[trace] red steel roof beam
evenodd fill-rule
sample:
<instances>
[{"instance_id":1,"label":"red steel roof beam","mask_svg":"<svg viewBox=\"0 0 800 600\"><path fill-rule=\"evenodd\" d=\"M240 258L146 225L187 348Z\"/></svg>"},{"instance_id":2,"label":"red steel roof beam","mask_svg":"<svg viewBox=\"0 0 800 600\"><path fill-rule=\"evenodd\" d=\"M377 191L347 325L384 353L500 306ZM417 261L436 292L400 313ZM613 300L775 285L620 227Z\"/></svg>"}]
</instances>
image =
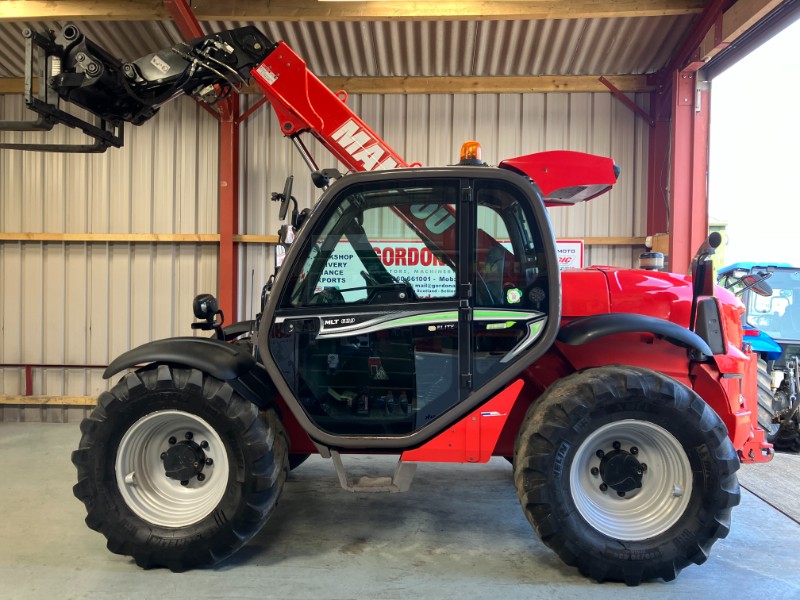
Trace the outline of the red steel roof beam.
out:
<instances>
[{"instance_id":1,"label":"red steel roof beam","mask_svg":"<svg viewBox=\"0 0 800 600\"><path fill-rule=\"evenodd\" d=\"M721 18L724 11L734 4L736 0L710 0L687 36L665 67L658 71L654 76L656 85L662 89L668 88L674 80L673 75L675 71L682 71L691 63L696 61L699 46L708 32L716 26L717 21Z\"/></svg>"},{"instance_id":2,"label":"red steel roof beam","mask_svg":"<svg viewBox=\"0 0 800 600\"><path fill-rule=\"evenodd\" d=\"M164 6L171 15L173 20L178 27L184 40L189 40L204 36L205 32L188 4L185 0L163 0Z\"/></svg>"}]
</instances>

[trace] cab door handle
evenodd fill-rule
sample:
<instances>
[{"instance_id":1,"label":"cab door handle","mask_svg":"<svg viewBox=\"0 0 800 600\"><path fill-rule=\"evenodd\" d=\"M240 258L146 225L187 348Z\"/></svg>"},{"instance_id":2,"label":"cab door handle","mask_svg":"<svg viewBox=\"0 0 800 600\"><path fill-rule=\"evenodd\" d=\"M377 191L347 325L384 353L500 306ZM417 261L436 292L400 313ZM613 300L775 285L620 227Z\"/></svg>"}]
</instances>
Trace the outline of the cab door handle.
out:
<instances>
[{"instance_id":1,"label":"cab door handle","mask_svg":"<svg viewBox=\"0 0 800 600\"><path fill-rule=\"evenodd\" d=\"M311 334L318 333L320 328L319 323L319 318L314 317L312 318L306 318L288 319L284 321L283 326L284 333L288 334L305 333L309 333Z\"/></svg>"}]
</instances>

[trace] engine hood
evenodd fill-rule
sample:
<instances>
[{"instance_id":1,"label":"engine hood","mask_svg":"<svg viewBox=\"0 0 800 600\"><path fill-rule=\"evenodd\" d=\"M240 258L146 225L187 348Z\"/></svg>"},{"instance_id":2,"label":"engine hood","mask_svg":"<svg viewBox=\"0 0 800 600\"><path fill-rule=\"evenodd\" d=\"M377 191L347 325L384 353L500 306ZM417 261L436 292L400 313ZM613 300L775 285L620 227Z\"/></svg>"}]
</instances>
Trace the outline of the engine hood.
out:
<instances>
[{"instance_id":1,"label":"engine hood","mask_svg":"<svg viewBox=\"0 0 800 600\"><path fill-rule=\"evenodd\" d=\"M573 318L606 312L633 313L661 318L688 327L692 301L691 278L684 275L644 270L622 269L611 267L592 267L584 269L571 269L561 272L563 289L562 314L564 318Z\"/></svg>"}]
</instances>

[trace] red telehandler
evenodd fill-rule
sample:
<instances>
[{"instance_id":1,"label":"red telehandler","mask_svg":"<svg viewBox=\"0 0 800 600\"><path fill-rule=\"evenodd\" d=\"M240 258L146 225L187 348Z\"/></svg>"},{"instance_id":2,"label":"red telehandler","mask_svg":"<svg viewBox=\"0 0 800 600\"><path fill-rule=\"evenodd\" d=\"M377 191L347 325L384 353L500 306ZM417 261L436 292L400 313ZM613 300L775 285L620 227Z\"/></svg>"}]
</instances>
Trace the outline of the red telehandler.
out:
<instances>
[{"instance_id":1,"label":"red telehandler","mask_svg":"<svg viewBox=\"0 0 800 600\"><path fill-rule=\"evenodd\" d=\"M115 358L104 374L108 378L128 370L81 425L82 439L72 458L79 475L73 492L87 506L87 524L104 535L112 552L132 556L141 567L164 566L177 571L216 563L239 549L266 523L280 495L289 469L315 453L331 459L343 487L351 491L405 491L419 462L485 462L495 456L511 459L521 508L539 535L563 560L591 578L636 584L654 578L673 579L684 566L705 561L714 542L728 534L731 511L740 498L736 472L741 462L764 462L773 456L756 421L755 362L742 344L741 302L714 284L709 258L720 238L711 237L695 258L692 276L605 267L559 272L553 233L545 208L591 199L612 187L619 173L612 160L574 152L547 152L502 161L496 168L483 165L474 150L453 167L411 167L345 105L345 94L329 91L284 43L274 43L252 26L213 34L125 63L112 58L71 24L54 34L28 33L29 82L38 63L39 92L27 85L26 102L39 113L38 128L60 123L79 127L97 141L79 150L120 146L124 121L138 125L156 114L159 105L183 93L212 104L254 77L275 110L284 134L296 144L324 192L312 211L291 212L296 235L264 301L250 340L227 342L212 295L195 298L196 328L217 330L217 338L181 337L150 342ZM393 476L349 480L341 457L348 454L394 454L400 457ZM310 132L352 172L320 171L297 136ZM73 102L99 118L94 125L61 111L59 101ZM282 219L293 201L289 185L279 197ZM60 147L5 144L6 148L64 150Z\"/></svg>"}]
</instances>

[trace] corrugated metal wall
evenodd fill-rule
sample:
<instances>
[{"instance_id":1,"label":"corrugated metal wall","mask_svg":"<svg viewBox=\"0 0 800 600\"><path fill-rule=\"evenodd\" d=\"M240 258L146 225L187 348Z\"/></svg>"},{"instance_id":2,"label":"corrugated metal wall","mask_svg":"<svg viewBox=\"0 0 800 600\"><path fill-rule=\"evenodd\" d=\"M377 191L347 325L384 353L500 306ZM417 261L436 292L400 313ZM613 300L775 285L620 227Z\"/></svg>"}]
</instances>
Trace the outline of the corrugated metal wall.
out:
<instances>
[{"instance_id":1,"label":"corrugated metal wall","mask_svg":"<svg viewBox=\"0 0 800 600\"><path fill-rule=\"evenodd\" d=\"M188 324L192 321L191 301L197 290L217 290L217 250L215 244L22 242L4 242L0 244L0 363L104 364L131 347L158 337L189 334ZM125 148L98 155L47 154L0 150L0 232L96 233L215 233L217 229L217 124L191 100L181 100L165 107L159 116L140 128L127 128ZM34 395L94 395L107 387L99 369L52 369L34 370ZM24 393L24 374L19 368L0 369L1 394L14 395ZM26 119L20 97L0 96L1 119ZM37 142L43 134L5 134L2 140ZM79 132L68 131L54 132L58 141L85 142ZM27 409L26 419L59 419L32 409ZM7 414L8 420L19 418L18 414Z\"/></svg>"},{"instance_id":2,"label":"corrugated metal wall","mask_svg":"<svg viewBox=\"0 0 800 600\"><path fill-rule=\"evenodd\" d=\"M0 244L0 327L2 331L0 362L105 364L122 351L151 339L189 334L192 296L201 291L217 291L217 247L213 244L133 244L16 242ZM217 124L190 100L182 99L163 108L162 113L141 128L127 128L125 148L91 156L46 155L0 150L0 232L48 232L215 233L217 226ZM610 156L623 168L619 183L610 194L576 207L551 209L551 217L558 237L645 235L647 126L609 94L556 94L519 94L351 96L348 104L407 160L429 165L453 164L463 141L476 138L483 144L483 159L492 165L505 158L544 150L569 149ZM241 234L275 234L278 228L277 207L269 202L270 192L282 190L287 174L295 174L294 194L302 207L311 206L319 194L307 176L308 170L290 143L282 137L269 105L257 110L242 127ZM258 309L260 290L274 262L272 247L246 243L240 248L240 318L252 317ZM106 387L99 370L53 369L36 372L34 395L94 395ZM626 247L591 247L585 263L632 266L639 251ZM1 394L21 394L25 378L19 369L0 369ZM19 97L0 97L0 118L23 118ZM334 166L323 147L308 136L304 140L322 167ZM46 409L28 409L27 419L60 420ZM5 408L7 420L21 417L18 412ZM2 134L2 140L20 140L20 134ZM647 110L646 94L633 98ZM65 134L80 140L79 133Z\"/></svg>"}]
</instances>

